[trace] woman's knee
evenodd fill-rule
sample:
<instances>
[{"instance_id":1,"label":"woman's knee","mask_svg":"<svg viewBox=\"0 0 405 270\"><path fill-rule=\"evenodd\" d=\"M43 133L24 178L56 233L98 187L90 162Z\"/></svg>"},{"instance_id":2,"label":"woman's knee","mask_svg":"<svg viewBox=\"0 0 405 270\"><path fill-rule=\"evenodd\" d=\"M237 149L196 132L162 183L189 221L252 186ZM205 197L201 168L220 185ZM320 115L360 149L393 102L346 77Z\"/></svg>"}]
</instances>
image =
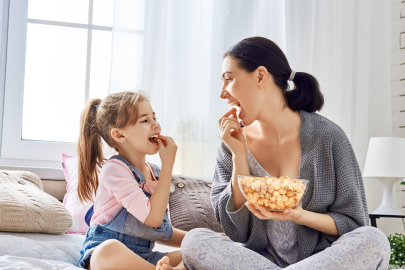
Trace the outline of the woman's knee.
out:
<instances>
[{"instance_id":1,"label":"woman's knee","mask_svg":"<svg viewBox=\"0 0 405 270\"><path fill-rule=\"evenodd\" d=\"M365 241L372 246L381 250L381 251L385 250L388 252L390 251L390 247L389 242L387 237L382 231L377 228L369 226L363 226L353 231L353 233L356 233L361 234L365 236Z\"/></svg>"},{"instance_id":2,"label":"woman's knee","mask_svg":"<svg viewBox=\"0 0 405 270\"><path fill-rule=\"evenodd\" d=\"M189 231L185 236L181 244L181 250L185 249L185 250L193 246L197 243L201 242L205 242L206 240L211 239L216 236L220 236L221 235L211 230L204 228L197 228Z\"/></svg>"}]
</instances>

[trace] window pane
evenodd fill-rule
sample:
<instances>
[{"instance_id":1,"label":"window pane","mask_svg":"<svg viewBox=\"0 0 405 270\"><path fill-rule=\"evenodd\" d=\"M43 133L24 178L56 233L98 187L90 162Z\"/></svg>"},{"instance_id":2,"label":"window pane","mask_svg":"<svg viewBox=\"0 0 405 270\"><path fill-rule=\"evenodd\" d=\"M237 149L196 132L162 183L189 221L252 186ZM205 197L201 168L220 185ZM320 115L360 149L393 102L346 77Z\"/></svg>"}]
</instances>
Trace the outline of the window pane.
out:
<instances>
[{"instance_id":1,"label":"window pane","mask_svg":"<svg viewBox=\"0 0 405 270\"><path fill-rule=\"evenodd\" d=\"M113 25L114 5L114 0L94 0L93 3L93 25L97 25L104 26L112 27Z\"/></svg>"},{"instance_id":2,"label":"window pane","mask_svg":"<svg viewBox=\"0 0 405 270\"><path fill-rule=\"evenodd\" d=\"M110 85L114 88L110 88L110 93L114 93L122 91L127 91L142 90L143 82L143 63L144 41L144 36L135 34L122 33L114 33L112 56L113 58L111 65L112 65L112 70L110 78Z\"/></svg>"},{"instance_id":3,"label":"window pane","mask_svg":"<svg viewBox=\"0 0 405 270\"><path fill-rule=\"evenodd\" d=\"M90 70L91 68L90 79L90 89L89 98L102 98L108 95L111 60L111 45L112 33L109 31L104 31L94 30L92 33L92 42L91 63Z\"/></svg>"},{"instance_id":4,"label":"window pane","mask_svg":"<svg viewBox=\"0 0 405 270\"><path fill-rule=\"evenodd\" d=\"M145 0L125 0L121 1L117 1L115 5L114 15L115 19L114 23L114 27L126 29L142 30L143 31L145 27ZM121 3L125 3L122 6Z\"/></svg>"},{"instance_id":5,"label":"window pane","mask_svg":"<svg viewBox=\"0 0 405 270\"><path fill-rule=\"evenodd\" d=\"M28 9L28 18L31 19L47 20L63 22L78 23L87 24L88 22L89 0L29 0Z\"/></svg>"},{"instance_id":6,"label":"window pane","mask_svg":"<svg viewBox=\"0 0 405 270\"><path fill-rule=\"evenodd\" d=\"M22 139L31 140L39 140L69 142L76 142L78 138L80 113L84 103L86 63L87 30L67 27L28 24L27 33L27 42L25 72Z\"/></svg>"}]
</instances>

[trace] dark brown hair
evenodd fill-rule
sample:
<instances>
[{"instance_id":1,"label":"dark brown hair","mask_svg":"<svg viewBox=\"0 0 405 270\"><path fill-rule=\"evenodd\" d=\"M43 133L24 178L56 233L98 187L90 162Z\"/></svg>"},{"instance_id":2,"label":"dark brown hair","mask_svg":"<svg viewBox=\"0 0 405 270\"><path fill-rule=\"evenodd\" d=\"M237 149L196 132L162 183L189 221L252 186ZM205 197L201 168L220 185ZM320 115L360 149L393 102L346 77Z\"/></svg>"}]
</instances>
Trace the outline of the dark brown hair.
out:
<instances>
[{"instance_id":1,"label":"dark brown hair","mask_svg":"<svg viewBox=\"0 0 405 270\"><path fill-rule=\"evenodd\" d=\"M148 101L146 94L139 92L123 92L110 95L103 99L93 99L86 104L81 114L80 127L80 134L77 146L78 160L78 197L81 202L93 200L93 196L98 188L98 172L100 167L104 164L105 160L102 148L102 139L111 147L118 151L115 141L111 137L110 132L112 128L122 128L136 123L138 116L137 104L144 100Z\"/></svg>"},{"instance_id":2,"label":"dark brown hair","mask_svg":"<svg viewBox=\"0 0 405 270\"><path fill-rule=\"evenodd\" d=\"M283 91L287 106L295 111L304 110L310 112L320 111L324 103L324 99L320 89L319 84L316 78L309 74L304 72L296 72L293 80L295 87L291 90L289 89L288 80L292 71L286 57L280 48L272 41L263 37L250 37L242 40L234 45L224 54L224 58L228 56L235 58L238 62L238 66L248 72L252 72L261 66L265 67L272 76L276 85Z\"/></svg>"}]
</instances>

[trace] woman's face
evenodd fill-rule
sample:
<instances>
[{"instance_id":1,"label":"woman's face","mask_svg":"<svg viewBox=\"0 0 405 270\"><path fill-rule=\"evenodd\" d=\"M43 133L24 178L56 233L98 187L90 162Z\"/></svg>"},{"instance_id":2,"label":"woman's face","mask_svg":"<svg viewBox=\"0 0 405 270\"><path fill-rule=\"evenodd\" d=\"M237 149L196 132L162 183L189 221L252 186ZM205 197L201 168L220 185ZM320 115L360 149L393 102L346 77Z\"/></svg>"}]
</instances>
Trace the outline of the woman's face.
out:
<instances>
[{"instance_id":1,"label":"woman's face","mask_svg":"<svg viewBox=\"0 0 405 270\"><path fill-rule=\"evenodd\" d=\"M229 105L240 107L238 111L238 118L242 121L244 125L250 125L255 119L258 112L259 102L257 92L258 86L256 72L249 73L237 66L237 59L228 56L223 60L222 69L222 77L223 85L220 98L227 99Z\"/></svg>"}]
</instances>

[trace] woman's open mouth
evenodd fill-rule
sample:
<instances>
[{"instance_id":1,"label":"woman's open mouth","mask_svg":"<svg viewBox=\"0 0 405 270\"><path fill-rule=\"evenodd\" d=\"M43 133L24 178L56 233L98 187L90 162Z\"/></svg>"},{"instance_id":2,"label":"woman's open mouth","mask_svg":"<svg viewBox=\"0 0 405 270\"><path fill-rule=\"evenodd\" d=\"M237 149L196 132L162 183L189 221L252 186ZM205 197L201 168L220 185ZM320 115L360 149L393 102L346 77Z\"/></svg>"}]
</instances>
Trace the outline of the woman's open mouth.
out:
<instances>
[{"instance_id":1,"label":"woman's open mouth","mask_svg":"<svg viewBox=\"0 0 405 270\"><path fill-rule=\"evenodd\" d=\"M232 108L235 108L236 109L236 113L238 121L241 125L241 127L245 127L244 126L241 119L241 109L242 111L241 104L238 102L234 102L230 104Z\"/></svg>"}]
</instances>

